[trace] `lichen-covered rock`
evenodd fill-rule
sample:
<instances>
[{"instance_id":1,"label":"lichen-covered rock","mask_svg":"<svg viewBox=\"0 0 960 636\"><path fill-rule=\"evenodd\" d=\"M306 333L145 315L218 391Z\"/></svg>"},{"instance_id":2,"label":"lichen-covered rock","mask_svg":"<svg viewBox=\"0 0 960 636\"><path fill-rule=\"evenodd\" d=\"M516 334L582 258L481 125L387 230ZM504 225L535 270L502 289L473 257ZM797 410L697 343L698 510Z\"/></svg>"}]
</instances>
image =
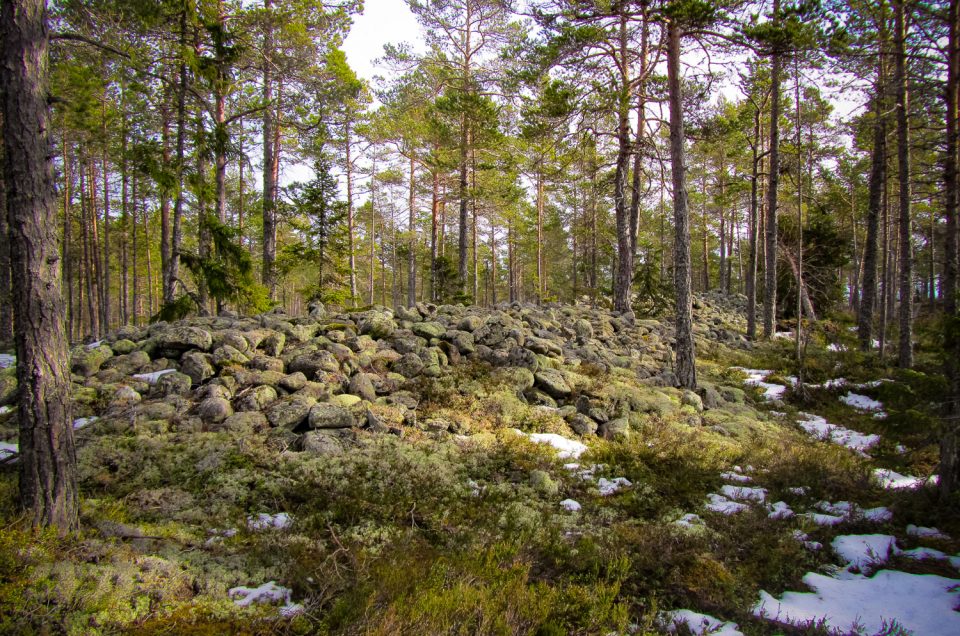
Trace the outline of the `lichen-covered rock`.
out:
<instances>
[{"instance_id":1,"label":"lichen-covered rock","mask_svg":"<svg viewBox=\"0 0 960 636\"><path fill-rule=\"evenodd\" d=\"M307 384L307 377L303 372L297 371L287 375L280 379L278 386L284 390L291 392L295 392L300 390Z\"/></svg>"},{"instance_id":2,"label":"lichen-covered rock","mask_svg":"<svg viewBox=\"0 0 960 636\"><path fill-rule=\"evenodd\" d=\"M373 378L371 374L363 373L357 373L351 379L348 389L349 393L358 396L363 399L372 402L376 400L376 390L374 386Z\"/></svg>"},{"instance_id":3,"label":"lichen-covered rock","mask_svg":"<svg viewBox=\"0 0 960 636\"><path fill-rule=\"evenodd\" d=\"M292 396L275 402L266 409L265 413L271 426L293 430L306 421L315 400L304 396Z\"/></svg>"},{"instance_id":4,"label":"lichen-covered rock","mask_svg":"<svg viewBox=\"0 0 960 636\"><path fill-rule=\"evenodd\" d=\"M392 364L392 370L396 373L408 379L414 378L420 375L424 368L424 364L420 356L414 353L408 353Z\"/></svg>"},{"instance_id":5,"label":"lichen-covered rock","mask_svg":"<svg viewBox=\"0 0 960 636\"><path fill-rule=\"evenodd\" d=\"M628 436L630 431L630 424L628 418L623 417L611 420L600 425L598 429L597 434L609 440L613 440L622 437Z\"/></svg>"},{"instance_id":6,"label":"lichen-covered rock","mask_svg":"<svg viewBox=\"0 0 960 636\"><path fill-rule=\"evenodd\" d=\"M113 350L108 346L104 344L92 348L85 346L75 348L71 357L71 370L86 377L90 377L97 374L103 364L114 355Z\"/></svg>"},{"instance_id":7,"label":"lichen-covered rock","mask_svg":"<svg viewBox=\"0 0 960 636\"><path fill-rule=\"evenodd\" d=\"M329 403L348 409L363 401L361 397L348 393L340 394L331 396L328 400Z\"/></svg>"},{"instance_id":8,"label":"lichen-covered rock","mask_svg":"<svg viewBox=\"0 0 960 636\"><path fill-rule=\"evenodd\" d=\"M179 358L184 352L194 349L202 351L209 351L212 346L212 337L209 331L199 327L179 325L170 327L156 335L154 339L157 354L162 357L173 358Z\"/></svg>"},{"instance_id":9,"label":"lichen-covered rock","mask_svg":"<svg viewBox=\"0 0 960 636\"><path fill-rule=\"evenodd\" d=\"M238 434L247 434L264 431L268 428L268 422L266 416L262 413L258 411L237 412L218 423L212 422L208 429L214 432L222 431L226 431Z\"/></svg>"},{"instance_id":10,"label":"lichen-covered rock","mask_svg":"<svg viewBox=\"0 0 960 636\"><path fill-rule=\"evenodd\" d=\"M164 397L174 395L189 395L192 385L192 379L188 376L179 372L163 374L154 384L152 394Z\"/></svg>"},{"instance_id":11,"label":"lichen-covered rock","mask_svg":"<svg viewBox=\"0 0 960 636\"><path fill-rule=\"evenodd\" d=\"M322 350L296 356L290 363L287 370L290 372L301 372L309 379L316 378L320 373L327 372L336 372L340 370L340 366L339 362L333 354L328 351Z\"/></svg>"},{"instance_id":12,"label":"lichen-covered rock","mask_svg":"<svg viewBox=\"0 0 960 636\"><path fill-rule=\"evenodd\" d=\"M598 423L591 418L581 413L577 413L570 418L569 424L572 430L579 435L583 436L588 435L592 435L596 433L598 429Z\"/></svg>"},{"instance_id":13,"label":"lichen-covered rock","mask_svg":"<svg viewBox=\"0 0 960 636\"><path fill-rule=\"evenodd\" d=\"M115 355L125 355L130 353L136 349L137 345L132 341L125 338L121 338L110 345Z\"/></svg>"},{"instance_id":14,"label":"lichen-covered rock","mask_svg":"<svg viewBox=\"0 0 960 636\"><path fill-rule=\"evenodd\" d=\"M573 325L573 329L579 341L584 342L594 337L594 331L590 322L584 319L577 319Z\"/></svg>"},{"instance_id":15,"label":"lichen-covered rock","mask_svg":"<svg viewBox=\"0 0 960 636\"><path fill-rule=\"evenodd\" d=\"M216 397L212 397L204 400L197 406L197 413L202 420L206 423L218 423L225 420L234 413L229 401L225 399Z\"/></svg>"},{"instance_id":16,"label":"lichen-covered rock","mask_svg":"<svg viewBox=\"0 0 960 636\"><path fill-rule=\"evenodd\" d=\"M551 369L542 369L534 374L536 386L552 397L557 398L561 398L571 395L571 390L564 377L559 371Z\"/></svg>"},{"instance_id":17,"label":"lichen-covered rock","mask_svg":"<svg viewBox=\"0 0 960 636\"><path fill-rule=\"evenodd\" d=\"M391 337L396 330L396 324L392 317L384 313L376 312L370 312L360 325L360 333L371 337L376 340L380 340Z\"/></svg>"},{"instance_id":18,"label":"lichen-covered rock","mask_svg":"<svg viewBox=\"0 0 960 636\"><path fill-rule=\"evenodd\" d=\"M18 390L18 383L15 372L15 368L11 367L0 372L0 406L6 406L15 402Z\"/></svg>"},{"instance_id":19,"label":"lichen-covered rock","mask_svg":"<svg viewBox=\"0 0 960 636\"><path fill-rule=\"evenodd\" d=\"M681 405L692 407L697 413L703 412L704 408L703 402L700 396L693 392L685 389L681 397Z\"/></svg>"},{"instance_id":20,"label":"lichen-covered rock","mask_svg":"<svg viewBox=\"0 0 960 636\"><path fill-rule=\"evenodd\" d=\"M246 353L250 348L250 343L243 333L235 329L227 329L213 334L213 347L230 346L242 353Z\"/></svg>"},{"instance_id":21,"label":"lichen-covered rock","mask_svg":"<svg viewBox=\"0 0 960 636\"><path fill-rule=\"evenodd\" d=\"M274 331L265 336L259 343L259 348L268 356L275 358L280 356L285 346L286 338L284 333Z\"/></svg>"},{"instance_id":22,"label":"lichen-covered rock","mask_svg":"<svg viewBox=\"0 0 960 636\"><path fill-rule=\"evenodd\" d=\"M438 338L442 336L446 333L446 327L437 322L419 322L413 324L411 329L414 334L427 339Z\"/></svg>"},{"instance_id":23,"label":"lichen-covered rock","mask_svg":"<svg viewBox=\"0 0 960 636\"><path fill-rule=\"evenodd\" d=\"M189 376L194 384L200 384L214 376L215 370L211 364L208 355L197 351L192 351L183 354L180 364L181 372Z\"/></svg>"},{"instance_id":24,"label":"lichen-covered rock","mask_svg":"<svg viewBox=\"0 0 960 636\"><path fill-rule=\"evenodd\" d=\"M343 407L328 403L317 403L310 409L308 422L311 429L327 429L350 428L356 424L353 416L350 411Z\"/></svg>"},{"instance_id":25,"label":"lichen-covered rock","mask_svg":"<svg viewBox=\"0 0 960 636\"><path fill-rule=\"evenodd\" d=\"M237 349L229 345L222 345L214 350L212 357L213 362L217 367L222 368L235 365L245 365L249 362L249 358Z\"/></svg>"},{"instance_id":26,"label":"lichen-covered rock","mask_svg":"<svg viewBox=\"0 0 960 636\"><path fill-rule=\"evenodd\" d=\"M260 385L251 387L241 392L235 399L235 404L237 411L261 411L269 405L276 401L278 397L276 390L272 386L266 385Z\"/></svg>"},{"instance_id":27,"label":"lichen-covered rock","mask_svg":"<svg viewBox=\"0 0 960 636\"><path fill-rule=\"evenodd\" d=\"M117 388L110 399L109 404L109 408L125 408L141 402L142 396L134 389L126 385L122 385Z\"/></svg>"},{"instance_id":28,"label":"lichen-covered rock","mask_svg":"<svg viewBox=\"0 0 960 636\"><path fill-rule=\"evenodd\" d=\"M306 432L302 435L299 441L299 446L301 451L315 455L324 456L338 455L343 453L344 449L342 441L333 431L325 430L314 430Z\"/></svg>"}]
</instances>

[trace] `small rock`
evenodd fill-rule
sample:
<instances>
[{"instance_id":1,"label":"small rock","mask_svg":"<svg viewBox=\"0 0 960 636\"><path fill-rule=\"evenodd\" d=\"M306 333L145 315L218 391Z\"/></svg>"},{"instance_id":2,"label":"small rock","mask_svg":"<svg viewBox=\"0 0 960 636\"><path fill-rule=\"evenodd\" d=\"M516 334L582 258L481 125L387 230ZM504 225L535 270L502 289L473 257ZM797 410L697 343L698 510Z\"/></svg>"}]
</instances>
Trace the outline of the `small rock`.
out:
<instances>
[{"instance_id":1,"label":"small rock","mask_svg":"<svg viewBox=\"0 0 960 636\"><path fill-rule=\"evenodd\" d=\"M156 335L155 344L159 355L170 358L179 358L181 354L192 349L198 349L202 351L209 351L212 345L212 337L209 332L198 327L188 326L174 326Z\"/></svg>"},{"instance_id":2,"label":"small rock","mask_svg":"<svg viewBox=\"0 0 960 636\"><path fill-rule=\"evenodd\" d=\"M189 376L194 384L200 384L214 376L215 370L208 359L209 355L196 351L191 351L183 355L181 359L181 371L185 374Z\"/></svg>"},{"instance_id":3,"label":"small rock","mask_svg":"<svg viewBox=\"0 0 960 636\"><path fill-rule=\"evenodd\" d=\"M423 362L417 354L413 353L407 353L399 360L393 363L392 368L394 372L399 374L405 378L414 378L421 374L424 368Z\"/></svg>"},{"instance_id":4,"label":"small rock","mask_svg":"<svg viewBox=\"0 0 960 636\"><path fill-rule=\"evenodd\" d=\"M596 434L598 427L597 422L587 416L580 413L577 413L570 419L569 424L572 430L579 435L583 436Z\"/></svg>"},{"instance_id":5,"label":"small rock","mask_svg":"<svg viewBox=\"0 0 960 636\"><path fill-rule=\"evenodd\" d=\"M340 439L335 435L327 431L317 430L305 432L299 440L299 446L302 452L323 456L338 455L344 451L343 445Z\"/></svg>"},{"instance_id":6,"label":"small rock","mask_svg":"<svg viewBox=\"0 0 960 636\"><path fill-rule=\"evenodd\" d=\"M293 396L276 402L266 409L265 413L271 426L293 430L302 424L307 418L314 403L306 398Z\"/></svg>"},{"instance_id":7,"label":"small rock","mask_svg":"<svg viewBox=\"0 0 960 636\"><path fill-rule=\"evenodd\" d=\"M217 423L222 422L230 416L234 414L233 409L230 404L226 399L213 397L204 400L197 406L197 413L205 423Z\"/></svg>"},{"instance_id":8,"label":"small rock","mask_svg":"<svg viewBox=\"0 0 960 636\"><path fill-rule=\"evenodd\" d=\"M536 386L540 388L552 397L557 398L562 398L570 395L571 390L563 376L559 371L552 369L543 369L535 373L535 378Z\"/></svg>"},{"instance_id":9,"label":"small rock","mask_svg":"<svg viewBox=\"0 0 960 636\"><path fill-rule=\"evenodd\" d=\"M353 406L361 402L362 398L356 395L345 393L331 396L328 401L332 404L348 409Z\"/></svg>"},{"instance_id":10,"label":"small rock","mask_svg":"<svg viewBox=\"0 0 960 636\"><path fill-rule=\"evenodd\" d=\"M264 431L269 427L266 416L262 413L257 411L248 411L244 412L235 413L219 423L212 422L208 429L214 432L225 431L240 434L247 434Z\"/></svg>"},{"instance_id":11,"label":"small rock","mask_svg":"<svg viewBox=\"0 0 960 636\"><path fill-rule=\"evenodd\" d=\"M374 386L373 379L370 374L362 373L357 373L351 378L349 386L349 393L358 396L363 399L372 402L376 400L376 391Z\"/></svg>"},{"instance_id":12,"label":"small rock","mask_svg":"<svg viewBox=\"0 0 960 636\"><path fill-rule=\"evenodd\" d=\"M283 377L279 382L280 388L292 392L300 391L307 383L307 379L303 372L296 371Z\"/></svg>"},{"instance_id":13,"label":"small rock","mask_svg":"<svg viewBox=\"0 0 960 636\"><path fill-rule=\"evenodd\" d=\"M251 411L261 411L279 398L275 389L268 385L259 385L245 390L239 395L235 401L237 410L242 412Z\"/></svg>"},{"instance_id":14,"label":"small rock","mask_svg":"<svg viewBox=\"0 0 960 636\"><path fill-rule=\"evenodd\" d=\"M353 415L343 407L328 403L320 403L313 405L309 412L309 426L313 429L326 429L349 428L355 425Z\"/></svg>"},{"instance_id":15,"label":"small rock","mask_svg":"<svg viewBox=\"0 0 960 636\"><path fill-rule=\"evenodd\" d=\"M691 406L699 413L703 411L704 405L700 396L689 390L684 390L681 399L681 404L687 406Z\"/></svg>"}]
</instances>

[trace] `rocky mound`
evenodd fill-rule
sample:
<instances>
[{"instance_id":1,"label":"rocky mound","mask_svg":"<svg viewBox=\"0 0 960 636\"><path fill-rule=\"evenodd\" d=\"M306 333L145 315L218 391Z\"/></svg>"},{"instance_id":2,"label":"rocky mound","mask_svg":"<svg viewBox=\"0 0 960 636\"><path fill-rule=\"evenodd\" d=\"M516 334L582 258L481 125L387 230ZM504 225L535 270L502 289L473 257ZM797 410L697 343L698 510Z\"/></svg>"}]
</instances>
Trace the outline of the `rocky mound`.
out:
<instances>
[{"instance_id":1,"label":"rocky mound","mask_svg":"<svg viewBox=\"0 0 960 636\"><path fill-rule=\"evenodd\" d=\"M102 418L101 426L116 430L197 432L201 431L268 432L286 449L336 453L352 428L399 433L407 426L440 432L462 432L456 421L418 420L418 406L429 383L461 365L487 365L515 388L518 400L556 410L577 434L611 436L628 431L628 412L645 407L636 396L602 400L583 392L583 374L609 373L659 386L672 386L671 323L577 306L502 305L495 309L419 303L414 307L333 313L316 304L308 316L289 316L278 310L254 318L225 313L217 317L123 328L98 342L75 347L71 355L78 414ZM695 301L695 334L701 352L717 343L748 348L742 335L744 320L737 310L743 299L706 295ZM11 368L0 374L0 408L15 401L16 380ZM684 396L683 402L701 408L704 398L710 407L716 392L706 388L700 396ZM89 417L78 420L78 427L92 421Z\"/></svg>"}]
</instances>

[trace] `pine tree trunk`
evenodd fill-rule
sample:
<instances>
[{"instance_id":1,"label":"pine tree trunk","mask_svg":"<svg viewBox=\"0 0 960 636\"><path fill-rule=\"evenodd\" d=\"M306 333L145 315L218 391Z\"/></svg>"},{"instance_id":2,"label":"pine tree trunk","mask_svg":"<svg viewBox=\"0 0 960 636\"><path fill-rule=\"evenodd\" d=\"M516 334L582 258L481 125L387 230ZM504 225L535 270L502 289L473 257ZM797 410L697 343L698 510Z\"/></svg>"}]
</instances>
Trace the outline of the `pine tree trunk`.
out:
<instances>
[{"instance_id":1,"label":"pine tree trunk","mask_svg":"<svg viewBox=\"0 0 960 636\"><path fill-rule=\"evenodd\" d=\"M103 126L104 144L102 149L101 162L103 193L103 262L102 275L103 279L101 301L102 323L103 331L108 333L112 321L111 302L111 269L110 242L110 228L111 222L110 213L109 173L107 159L107 131L105 111L105 103L104 101Z\"/></svg>"},{"instance_id":2,"label":"pine tree trunk","mask_svg":"<svg viewBox=\"0 0 960 636\"><path fill-rule=\"evenodd\" d=\"M274 150L274 118L276 106L273 102L272 58L274 45L273 38L272 12L273 0L264 0L264 7L266 11L266 20L264 31L263 100L264 104L263 119L263 187L262 198L263 202L262 280L264 285L268 288L271 300L276 300L276 275L275 271L276 249L276 222L275 199L277 186L276 181L276 156Z\"/></svg>"},{"instance_id":3,"label":"pine tree trunk","mask_svg":"<svg viewBox=\"0 0 960 636\"><path fill-rule=\"evenodd\" d=\"M877 279L878 269L880 222L884 184L886 180L886 125L883 95L886 87L882 60L878 64L878 71L876 95L874 99L874 134L870 175L868 189L867 230L862 261L863 271L860 296L858 320L858 337L861 351L868 351L872 348L874 313L879 300Z\"/></svg>"},{"instance_id":4,"label":"pine tree trunk","mask_svg":"<svg viewBox=\"0 0 960 636\"><path fill-rule=\"evenodd\" d=\"M617 265L614 286L614 310L624 312L630 310L630 296L632 283L634 246L630 236L630 213L625 193L631 153L629 121L630 105L630 87L629 76L627 18L625 11L626 3L620 3L619 53L618 65L620 72L620 89L618 97L617 122L617 151L614 184L614 202L617 238Z\"/></svg>"},{"instance_id":5,"label":"pine tree trunk","mask_svg":"<svg viewBox=\"0 0 960 636\"><path fill-rule=\"evenodd\" d=\"M947 80L944 93L946 124L946 152L944 160L944 184L946 228L943 280L944 312L948 327L945 336L945 369L948 382L948 394L944 417L945 432L940 445L940 489L942 497L946 499L960 487L960 380L960 340L957 333L958 315L956 298L957 290L958 254L957 219L960 194L958 180L958 147L960 143L960 131L958 127L958 93L960 89L960 6L960 0L950 0L948 20L948 33Z\"/></svg>"},{"instance_id":6,"label":"pine tree trunk","mask_svg":"<svg viewBox=\"0 0 960 636\"><path fill-rule=\"evenodd\" d=\"M176 139L176 164L177 178L172 221L170 252L167 265L164 304L174 302L175 287L179 279L180 249L182 242L182 223L184 196L185 153L186 131L186 98L188 83L187 63L182 59L180 63L177 92ZM185 5L180 14L180 37L181 51L185 51L187 46L187 9Z\"/></svg>"},{"instance_id":7,"label":"pine tree trunk","mask_svg":"<svg viewBox=\"0 0 960 636\"><path fill-rule=\"evenodd\" d=\"M900 294L898 365L902 368L910 368L913 364L912 328L913 320L913 256L911 230L911 205L909 123L909 102L906 41L907 31L904 0L896 0L895 5L895 43L896 51L895 58L896 110L897 114L899 210L898 222L899 234L899 296Z\"/></svg>"},{"instance_id":8,"label":"pine tree trunk","mask_svg":"<svg viewBox=\"0 0 960 636\"><path fill-rule=\"evenodd\" d=\"M674 206L675 243L674 250L674 264L676 296L675 370L679 386L692 390L697 388L694 344L692 330L692 307L689 220L685 168L684 128L680 79L681 34L679 25L672 21L668 24L667 51L667 60L670 127L670 151Z\"/></svg>"},{"instance_id":9,"label":"pine tree trunk","mask_svg":"<svg viewBox=\"0 0 960 636\"><path fill-rule=\"evenodd\" d=\"M5 153L4 144L0 144L0 347L13 343L13 303L12 299L10 247L9 241L6 198L7 189L5 175ZM69 235L68 232L65 236L65 244L69 246ZM3 117L0 113L0 130L3 125ZM64 157L65 164L68 158ZM66 217L68 223L70 217Z\"/></svg>"},{"instance_id":10,"label":"pine tree trunk","mask_svg":"<svg viewBox=\"0 0 960 636\"><path fill-rule=\"evenodd\" d=\"M169 188L161 185L159 189L160 207L160 257L161 291L162 298L172 298L172 290L168 290L169 282L168 278L171 256L171 212ZM165 96L161 108L162 130L162 159L165 166L169 166L171 162L170 145L171 129L170 110Z\"/></svg>"},{"instance_id":11,"label":"pine tree trunk","mask_svg":"<svg viewBox=\"0 0 960 636\"><path fill-rule=\"evenodd\" d=\"M433 303L438 301L437 279L438 242L439 238L438 230L440 197L440 181L439 168L433 165L432 172L431 226L430 261L430 299Z\"/></svg>"},{"instance_id":12,"label":"pine tree trunk","mask_svg":"<svg viewBox=\"0 0 960 636\"><path fill-rule=\"evenodd\" d=\"M779 46L775 44L771 57L771 103L769 139L769 180L767 193L768 197L766 213L765 242L765 277L763 327L764 338L771 338L776 330L777 290L777 233L778 195L780 171L779 142L779 126L781 94L780 88L783 60ZM780 22L780 0L774 0L774 22L777 27Z\"/></svg>"},{"instance_id":13,"label":"pine tree trunk","mask_svg":"<svg viewBox=\"0 0 960 636\"><path fill-rule=\"evenodd\" d=\"M408 281L407 298L407 307L413 307L416 303L416 221L415 198L415 158L412 151L409 158L409 210L408 229L409 235L407 264L408 268L407 277Z\"/></svg>"},{"instance_id":14,"label":"pine tree trunk","mask_svg":"<svg viewBox=\"0 0 960 636\"><path fill-rule=\"evenodd\" d=\"M353 172L353 167L351 155L351 121L348 117L344 125L345 147L345 162L347 198L348 244L348 258L350 293L352 306L356 307L357 299L356 268L355 253L354 230Z\"/></svg>"},{"instance_id":15,"label":"pine tree trunk","mask_svg":"<svg viewBox=\"0 0 960 636\"><path fill-rule=\"evenodd\" d=\"M4 1L0 15L0 38L3 62L0 66L0 94L3 100L3 141L6 158L4 183L8 184L9 237L11 256L19 395L20 502L34 526L53 526L63 535L78 527L78 495L70 393L69 351L64 322L64 305L61 290L61 269L57 229L56 195L48 132L46 71L48 35L44 0Z\"/></svg>"},{"instance_id":16,"label":"pine tree trunk","mask_svg":"<svg viewBox=\"0 0 960 636\"><path fill-rule=\"evenodd\" d=\"M760 106L757 106L754 115L754 140L752 146L752 164L750 206L749 213L749 255L746 274L747 317L747 326L746 337L750 340L756 339L756 310L757 292L756 288L758 267L758 239L759 217L759 186L761 155L760 151L761 137L760 124L761 114Z\"/></svg>"}]
</instances>

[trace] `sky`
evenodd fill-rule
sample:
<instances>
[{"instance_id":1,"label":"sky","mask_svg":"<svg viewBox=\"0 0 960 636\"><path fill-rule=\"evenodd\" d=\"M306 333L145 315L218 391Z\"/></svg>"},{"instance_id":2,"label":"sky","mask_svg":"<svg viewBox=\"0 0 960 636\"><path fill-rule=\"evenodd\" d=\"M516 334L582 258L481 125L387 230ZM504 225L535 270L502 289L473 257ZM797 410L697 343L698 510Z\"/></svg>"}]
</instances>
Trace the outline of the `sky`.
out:
<instances>
[{"instance_id":1,"label":"sky","mask_svg":"<svg viewBox=\"0 0 960 636\"><path fill-rule=\"evenodd\" d=\"M374 64L374 60L382 56L384 44L408 42L416 46L421 43L419 26L404 0L365 0L363 14L354 18L354 24L342 47L346 54L349 64L360 77L369 80L379 71Z\"/></svg>"}]
</instances>

